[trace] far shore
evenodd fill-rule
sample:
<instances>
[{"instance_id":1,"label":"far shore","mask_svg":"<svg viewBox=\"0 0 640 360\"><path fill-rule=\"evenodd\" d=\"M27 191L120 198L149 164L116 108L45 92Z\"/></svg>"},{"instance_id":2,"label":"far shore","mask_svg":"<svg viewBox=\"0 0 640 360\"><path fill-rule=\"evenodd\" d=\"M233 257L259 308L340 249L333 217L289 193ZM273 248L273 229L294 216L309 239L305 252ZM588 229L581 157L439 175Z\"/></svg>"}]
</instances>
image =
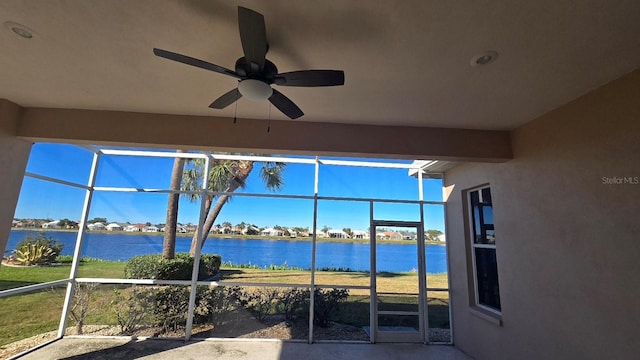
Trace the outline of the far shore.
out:
<instances>
[{"instance_id":1,"label":"far shore","mask_svg":"<svg viewBox=\"0 0 640 360\"><path fill-rule=\"evenodd\" d=\"M238 239L243 240L273 240L296 241L304 241L311 242L313 237L298 237L276 236L250 235L220 234L214 233L209 233L208 238ZM115 231L102 230L100 231L88 231L85 233L93 233L136 236L143 235L150 235L157 236L164 235L164 232L137 232ZM335 238L317 238L317 242L330 242L345 243L368 244L370 243L369 239ZM79 229L53 229L31 228L11 228L11 230L20 231L43 232L49 233L58 232L77 232ZM401 240L379 239L377 241L378 244L388 244L411 245L416 243L412 240ZM425 241L425 244L446 246L446 242L434 241ZM192 238L195 234L193 232L189 233L177 233L177 237L187 237Z\"/></svg>"}]
</instances>

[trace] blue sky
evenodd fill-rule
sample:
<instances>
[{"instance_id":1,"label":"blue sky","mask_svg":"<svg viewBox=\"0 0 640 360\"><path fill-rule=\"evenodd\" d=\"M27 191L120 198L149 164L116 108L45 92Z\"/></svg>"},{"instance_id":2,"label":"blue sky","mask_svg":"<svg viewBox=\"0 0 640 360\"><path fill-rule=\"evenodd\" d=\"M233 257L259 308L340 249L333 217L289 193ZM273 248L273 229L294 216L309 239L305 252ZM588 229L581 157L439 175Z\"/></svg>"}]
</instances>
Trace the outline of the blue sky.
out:
<instances>
[{"instance_id":1,"label":"blue sky","mask_svg":"<svg viewBox=\"0 0 640 360\"><path fill-rule=\"evenodd\" d=\"M361 198L376 198L402 200L418 200L418 180L407 176L407 170L321 165L319 173L319 196ZM278 225L289 227L311 227L313 223L313 201L304 199L284 199L235 196L223 209L215 223L229 222L235 225L243 221L263 227ZM80 219L85 194L84 190L36 179L25 177L15 217L22 218ZM173 159L112 156L102 156L95 186L168 189ZM149 222L156 224L165 222L167 194L101 192L95 191L89 218L106 217L109 221L139 223ZM27 168L28 172L39 174L81 184L87 184L93 154L77 146L61 144L34 144ZM366 230L369 225L369 202L321 200L318 204L318 228L325 226L338 229L346 228ZM284 186L278 194L313 196L314 166L305 164L288 164L284 174ZM377 219L419 221L419 206L415 204L376 203L373 216ZM443 207L439 205L425 205L425 228L444 231ZM179 223L198 223L199 203L191 203L185 197L180 200ZM423 180L425 200L442 201L442 192L440 180ZM246 188L237 192L241 193L267 193L260 179L256 168L247 181ZM410 163L410 161L377 160L365 159L369 161Z\"/></svg>"}]
</instances>

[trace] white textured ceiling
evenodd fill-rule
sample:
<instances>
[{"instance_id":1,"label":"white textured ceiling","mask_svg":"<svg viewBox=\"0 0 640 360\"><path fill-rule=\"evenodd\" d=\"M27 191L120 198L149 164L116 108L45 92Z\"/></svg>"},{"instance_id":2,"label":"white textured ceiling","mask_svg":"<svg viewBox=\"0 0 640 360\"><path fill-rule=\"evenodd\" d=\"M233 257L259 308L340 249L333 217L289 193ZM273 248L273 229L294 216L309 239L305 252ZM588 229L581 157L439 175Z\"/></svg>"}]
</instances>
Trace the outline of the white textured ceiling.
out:
<instances>
[{"instance_id":1,"label":"white textured ceiling","mask_svg":"<svg viewBox=\"0 0 640 360\"><path fill-rule=\"evenodd\" d=\"M237 24L237 5L248 7L265 15L270 50L267 56L283 72L307 69L344 69L346 86L325 88L276 87L306 112L298 121L336 122L362 124L428 126L483 129L512 129L640 66L640 0L534 0L481 1L431 0L363 1L272 0L268 1L140 0L79 1L41 0L1 0L0 22L19 22L35 32L32 40L18 37L4 25L0 30L0 96L24 106L119 110L155 113L234 116L235 106L220 111L207 108L214 99L236 86L236 79L153 56L153 46L198 58L232 69L242 53ZM242 99L237 105L238 118L268 118L269 105ZM488 49L500 52L496 62L480 67L469 66L471 57ZM275 108L270 111L272 119L286 119Z\"/></svg>"}]
</instances>

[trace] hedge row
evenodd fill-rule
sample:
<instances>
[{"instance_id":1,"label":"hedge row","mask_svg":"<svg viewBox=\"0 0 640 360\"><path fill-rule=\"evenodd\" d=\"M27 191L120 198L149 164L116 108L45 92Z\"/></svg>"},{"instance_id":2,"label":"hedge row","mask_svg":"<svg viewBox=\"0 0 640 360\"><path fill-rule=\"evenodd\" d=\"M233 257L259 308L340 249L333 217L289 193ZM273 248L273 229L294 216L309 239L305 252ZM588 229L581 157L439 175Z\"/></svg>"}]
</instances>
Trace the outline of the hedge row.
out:
<instances>
[{"instance_id":1,"label":"hedge row","mask_svg":"<svg viewBox=\"0 0 640 360\"><path fill-rule=\"evenodd\" d=\"M229 321L247 321L239 315L249 312L259 321L263 321L270 315L284 315L286 320L293 320L301 316L304 320L308 314L310 293L308 289L282 288L247 288L218 286L213 288L198 285L194 313L194 324L213 324L217 326ZM152 288L135 285L128 290L114 290L115 295L110 304L115 313L122 332L131 335L141 324L150 322L162 328L162 332L175 331L186 325L190 292L187 286L163 286ZM340 306L348 297L348 291L343 289L316 289L314 293L315 299L314 321L317 326L327 327L340 311Z\"/></svg>"},{"instance_id":2,"label":"hedge row","mask_svg":"<svg viewBox=\"0 0 640 360\"><path fill-rule=\"evenodd\" d=\"M193 258L187 253L177 253L174 259L164 259L160 254L142 255L133 257L127 261L124 269L126 278L139 279L180 280L188 280L192 278ZM204 280L216 275L219 271L221 263L221 256L214 254L202 254L200 260L199 274L198 279Z\"/></svg>"}]
</instances>

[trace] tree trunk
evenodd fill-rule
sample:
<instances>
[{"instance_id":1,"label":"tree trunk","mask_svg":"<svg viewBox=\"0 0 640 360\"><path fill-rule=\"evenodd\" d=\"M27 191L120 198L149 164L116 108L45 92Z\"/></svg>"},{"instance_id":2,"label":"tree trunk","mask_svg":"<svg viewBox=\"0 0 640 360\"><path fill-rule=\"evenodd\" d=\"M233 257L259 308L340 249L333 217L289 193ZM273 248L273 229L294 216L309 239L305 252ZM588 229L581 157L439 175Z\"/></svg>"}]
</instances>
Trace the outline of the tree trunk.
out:
<instances>
[{"instance_id":1,"label":"tree trunk","mask_svg":"<svg viewBox=\"0 0 640 360\"><path fill-rule=\"evenodd\" d=\"M77 335L83 335L83 327L84 323L83 319L76 322L76 331Z\"/></svg>"},{"instance_id":2,"label":"tree trunk","mask_svg":"<svg viewBox=\"0 0 640 360\"><path fill-rule=\"evenodd\" d=\"M196 230L193 235L189 253L191 257L195 257L196 247L198 237L198 227L196 227ZM213 198L208 196L205 201L205 205L204 214L208 214L210 210L213 203ZM210 230L211 226L207 227L208 222L210 218L208 216L205 220L202 233L205 238Z\"/></svg>"},{"instance_id":3,"label":"tree trunk","mask_svg":"<svg viewBox=\"0 0 640 360\"><path fill-rule=\"evenodd\" d=\"M212 211L207 217L203 226L202 233L202 243L200 248L201 250L207 238L208 234L212 227L223 206L228 200L230 196L228 195L221 195L216 202L215 206L213 207ZM194 257L196 252L197 246L197 230L192 239L190 251L190 256Z\"/></svg>"},{"instance_id":4,"label":"tree trunk","mask_svg":"<svg viewBox=\"0 0 640 360\"><path fill-rule=\"evenodd\" d=\"M202 240L200 250L201 250L216 219L223 207L229 199L230 195L220 195L209 215L209 211L211 204L210 201L204 212L208 214L202 229ZM234 180L227 190L224 192L233 192L243 185L251 172L253 168L253 162L249 161L244 161L237 172ZM195 257L197 246L197 230L193 237L190 249L190 256Z\"/></svg>"},{"instance_id":5,"label":"tree trunk","mask_svg":"<svg viewBox=\"0 0 640 360\"><path fill-rule=\"evenodd\" d=\"M177 223L180 193L170 193L168 196L167 211L166 215L164 239L163 244L163 251L162 256L166 259L174 259L175 254ZM185 158L175 158L171 177L170 191L179 191L181 187L185 161ZM180 153L183 151L179 150L177 151Z\"/></svg>"}]
</instances>

